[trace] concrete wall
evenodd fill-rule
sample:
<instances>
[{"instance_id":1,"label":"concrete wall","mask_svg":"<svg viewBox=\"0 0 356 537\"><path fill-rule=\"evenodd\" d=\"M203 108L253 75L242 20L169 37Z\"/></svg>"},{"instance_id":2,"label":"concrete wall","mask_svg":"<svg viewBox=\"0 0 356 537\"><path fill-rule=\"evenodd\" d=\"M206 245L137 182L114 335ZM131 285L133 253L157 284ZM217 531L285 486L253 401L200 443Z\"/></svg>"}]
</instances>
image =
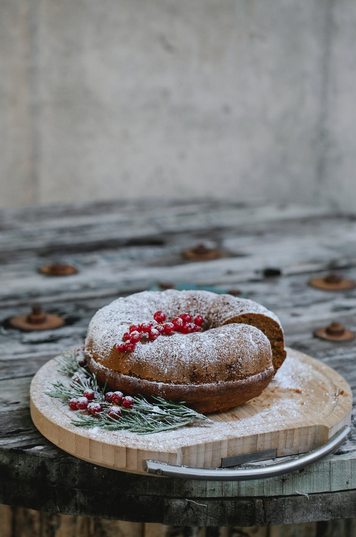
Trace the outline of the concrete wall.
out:
<instances>
[{"instance_id":1,"label":"concrete wall","mask_svg":"<svg viewBox=\"0 0 356 537\"><path fill-rule=\"evenodd\" d=\"M315 204L330 204L348 211L356 208L356 104L356 2L347 0L174 0L0 0L0 206L113 198L150 197L188 197L214 195L243 200L259 198Z\"/></svg>"}]
</instances>

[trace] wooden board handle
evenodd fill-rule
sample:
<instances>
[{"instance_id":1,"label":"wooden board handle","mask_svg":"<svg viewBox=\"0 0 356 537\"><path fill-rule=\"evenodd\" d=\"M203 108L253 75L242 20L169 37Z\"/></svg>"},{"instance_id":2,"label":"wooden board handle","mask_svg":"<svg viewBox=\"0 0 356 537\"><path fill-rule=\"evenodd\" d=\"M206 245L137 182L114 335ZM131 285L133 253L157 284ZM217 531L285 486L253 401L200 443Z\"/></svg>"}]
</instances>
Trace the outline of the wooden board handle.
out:
<instances>
[{"instance_id":1,"label":"wooden board handle","mask_svg":"<svg viewBox=\"0 0 356 537\"><path fill-rule=\"evenodd\" d=\"M238 481L267 478L276 476L298 470L307 466L315 462L325 456L335 451L344 441L350 432L350 426L345 426L326 443L319 447L305 454L290 459L290 460L274 464L269 466L244 469L229 470L219 469L190 468L182 466L175 466L149 460L144 461L144 468L146 472L157 476L174 477L189 479L209 480L220 481Z\"/></svg>"}]
</instances>

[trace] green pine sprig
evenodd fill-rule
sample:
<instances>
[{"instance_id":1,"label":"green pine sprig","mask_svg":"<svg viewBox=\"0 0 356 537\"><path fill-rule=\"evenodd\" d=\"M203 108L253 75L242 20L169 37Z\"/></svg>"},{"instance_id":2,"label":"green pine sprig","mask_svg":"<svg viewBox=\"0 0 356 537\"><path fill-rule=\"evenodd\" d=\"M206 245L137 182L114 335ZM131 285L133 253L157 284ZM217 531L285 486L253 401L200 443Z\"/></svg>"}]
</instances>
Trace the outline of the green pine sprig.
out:
<instances>
[{"instance_id":1,"label":"green pine sprig","mask_svg":"<svg viewBox=\"0 0 356 537\"><path fill-rule=\"evenodd\" d=\"M66 405L71 398L81 397L86 387L95 391L95 402L100 402L104 411L94 416L80 412L73 412L76 418L72 420L72 424L78 427L85 427L89 428L98 427L105 430L114 431L126 430L141 435L151 434L175 429L190 425L205 425L213 423L207 417L185 406L183 402L167 401L160 397L152 397L152 401L149 401L142 396L133 397L135 403L131 409L121 408L121 415L118 420L110 416L107 411L113 406L105 401L106 384L102 389L98 384L96 377L87 367L80 367L77 362L76 351L70 351L62 354L57 360L59 373L72 379L68 386L57 380L45 393L51 397L61 399Z\"/></svg>"},{"instance_id":2,"label":"green pine sprig","mask_svg":"<svg viewBox=\"0 0 356 537\"><path fill-rule=\"evenodd\" d=\"M71 423L79 427L99 427L106 430L115 431L126 430L138 434L143 435L167 431L189 425L196 424L201 424L202 421L211 422L206 417L183 405L183 403L170 403L158 397L153 397L154 403L151 403L141 396L134 398L134 405L132 409L121 409L122 414L118 420L111 417L105 412L99 414L95 417L77 413L77 419Z\"/></svg>"}]
</instances>

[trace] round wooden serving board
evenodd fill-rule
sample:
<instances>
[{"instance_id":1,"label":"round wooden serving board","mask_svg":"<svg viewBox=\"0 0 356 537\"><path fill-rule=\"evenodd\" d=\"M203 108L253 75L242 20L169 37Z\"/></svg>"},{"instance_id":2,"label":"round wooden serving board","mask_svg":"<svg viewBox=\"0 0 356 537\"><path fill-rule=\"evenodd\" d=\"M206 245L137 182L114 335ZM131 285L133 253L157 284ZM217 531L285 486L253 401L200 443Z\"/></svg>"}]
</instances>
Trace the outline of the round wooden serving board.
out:
<instances>
[{"instance_id":1,"label":"round wooden serving board","mask_svg":"<svg viewBox=\"0 0 356 537\"><path fill-rule=\"evenodd\" d=\"M258 397L241 406L220 414L211 414L212 426L187 427L173 431L142 436L124 431L111 432L96 428L86 429L72 425L73 412L59 400L49 397L43 393L54 380L66 380L58 373L55 359L51 360L38 371L31 384L31 416L36 427L46 438L65 451L81 459L99 465L128 472L143 473L143 461L147 459L179 465L203 468L220 468L222 458L275 448L279 457L294 454L304 453L324 444L339 430L351 421L352 394L349 385L336 371L313 358L289 348L287 359L265 391Z\"/></svg>"}]
</instances>

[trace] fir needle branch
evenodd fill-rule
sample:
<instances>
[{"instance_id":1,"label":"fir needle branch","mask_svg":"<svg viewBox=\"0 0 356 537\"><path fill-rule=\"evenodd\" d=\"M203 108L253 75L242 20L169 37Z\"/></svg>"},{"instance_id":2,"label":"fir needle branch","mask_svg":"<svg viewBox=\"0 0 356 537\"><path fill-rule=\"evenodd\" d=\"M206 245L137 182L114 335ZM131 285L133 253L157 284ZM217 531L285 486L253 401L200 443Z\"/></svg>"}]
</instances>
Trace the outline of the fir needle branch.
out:
<instances>
[{"instance_id":1,"label":"fir needle branch","mask_svg":"<svg viewBox=\"0 0 356 537\"><path fill-rule=\"evenodd\" d=\"M60 399L66 404L71 399L81 397L86 389L92 389L95 393L95 401L101 404L103 411L95 416L89 415L79 411L73 412L75 418L71 423L78 427L94 428L98 427L105 430L114 431L126 430L133 433L144 435L167 431L190 425L200 425L213 423L207 417L187 407L181 402L168 401L155 395L150 402L141 395L134 397L134 406L130 409L121 408L121 415L118 420L110 416L107 410L113 406L105 401L106 384L100 388L95 374L92 374L88 368L79 366L77 360L77 351L64 352L57 360L59 373L70 378L69 386L60 381L55 381L45 393L52 397Z\"/></svg>"}]
</instances>

